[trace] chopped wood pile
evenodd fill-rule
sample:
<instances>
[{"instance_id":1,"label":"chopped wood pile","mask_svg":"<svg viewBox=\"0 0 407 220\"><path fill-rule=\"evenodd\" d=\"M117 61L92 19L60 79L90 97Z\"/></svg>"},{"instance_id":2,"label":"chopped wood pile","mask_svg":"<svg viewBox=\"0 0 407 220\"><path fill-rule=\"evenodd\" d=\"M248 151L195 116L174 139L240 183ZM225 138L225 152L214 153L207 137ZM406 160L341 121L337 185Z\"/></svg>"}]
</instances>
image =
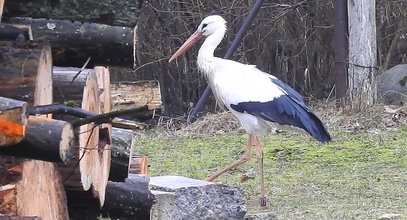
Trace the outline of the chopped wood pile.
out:
<instances>
[{"instance_id":1,"label":"chopped wood pile","mask_svg":"<svg viewBox=\"0 0 407 220\"><path fill-rule=\"evenodd\" d=\"M123 208L132 209L134 204L138 204L136 215L147 216L155 198L148 189L148 178L137 179L133 174L147 174L147 158L133 151L133 129L144 129L144 124L136 120L153 117L155 109L161 108L161 93L158 81L122 82L111 82L108 67L96 66L91 68L57 67L52 65L55 52L51 46L32 35L31 25L38 21L29 20L22 25L0 24L0 183L0 217L5 216L9 219L72 219L72 215L79 218L81 210L92 210L92 216L99 216L102 212L129 213ZM17 30L17 35L8 39L1 37L8 30ZM125 200L119 195L127 192L130 197ZM0 1L0 17L2 13L4 1ZM12 7L17 7L19 2L10 1ZM22 41L18 40L21 34L28 37ZM57 48L59 54L65 52L61 49ZM133 197L139 197L136 203Z\"/></svg>"}]
</instances>

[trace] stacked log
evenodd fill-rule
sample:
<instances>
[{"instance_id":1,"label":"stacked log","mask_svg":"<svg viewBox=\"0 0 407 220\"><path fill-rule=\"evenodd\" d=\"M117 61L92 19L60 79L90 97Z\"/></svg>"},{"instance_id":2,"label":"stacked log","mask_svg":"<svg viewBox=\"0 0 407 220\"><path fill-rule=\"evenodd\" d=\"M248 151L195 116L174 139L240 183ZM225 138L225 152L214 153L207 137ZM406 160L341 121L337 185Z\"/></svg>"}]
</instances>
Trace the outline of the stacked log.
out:
<instances>
[{"instance_id":1,"label":"stacked log","mask_svg":"<svg viewBox=\"0 0 407 220\"><path fill-rule=\"evenodd\" d=\"M70 190L88 191L92 186L93 195L99 199L101 207L103 205L106 185L110 168L110 156L111 152L110 145L110 135L106 137L102 138L101 132L106 132L110 134L111 126L107 124L98 125L91 123L79 127L77 131L77 149L71 161L68 165L60 165L61 173L64 179L64 186ZM109 86L110 82L109 73L107 69L103 67L95 67L93 70L87 69L82 70L73 68L54 68L53 80L54 84L54 101L76 105L80 104L81 108L88 111L98 113L103 113L110 112L110 95ZM60 115L55 117L63 118L68 121L72 119Z\"/></svg>"},{"instance_id":2,"label":"stacked log","mask_svg":"<svg viewBox=\"0 0 407 220\"><path fill-rule=\"evenodd\" d=\"M94 212L99 213L106 200L110 205L102 210L119 213L123 206L123 211L135 209L140 216L147 216L155 198L148 189L146 179L139 183L134 181L134 173L147 174L147 160L145 156L135 154L132 150L133 133L129 130L114 128L108 123L101 123L76 124L78 118L60 114L38 115L27 118L27 114L43 105L59 102L86 110L90 116L112 112L111 88L119 89L110 85L109 69L102 67L91 69L65 69L55 68L53 79L51 74L52 63L49 45L31 42L21 43L0 42L0 51L7 62L0 67L0 95L8 98L0 97L0 168L0 214L10 216L37 216L42 219L68 219L67 199L65 193L76 196L69 198L71 203L78 204L78 198L91 203L87 207L95 207ZM147 82L135 83L122 83L128 89L138 85L147 97L144 101L131 103L124 108L140 116L140 105L149 107L146 115L151 115L155 108L161 105L158 83ZM110 121L119 127L141 128L143 124L132 124L127 120L111 116ZM112 139L111 133L125 139L124 144L118 145L118 138ZM111 158L112 149L118 152L119 157ZM119 194L127 192L130 196L124 200ZM112 179L123 183L107 181ZM111 162L116 168L111 170ZM144 186L139 189L135 186Z\"/></svg>"},{"instance_id":3,"label":"stacked log","mask_svg":"<svg viewBox=\"0 0 407 220\"><path fill-rule=\"evenodd\" d=\"M10 216L38 216L44 219L68 219L68 215L65 194L60 175L55 164L45 161L31 160L8 159L2 156L1 161L2 174L3 172L0 194L3 200L7 197L6 202L2 203L0 209L3 214ZM0 42L0 52L2 55L2 65L0 65L0 96L19 100L26 101L28 106L48 104L52 103L52 93L48 92L52 89L52 63L50 47L45 44L34 43L22 44L17 44L10 42ZM32 130L27 128L26 132Z\"/></svg>"},{"instance_id":4,"label":"stacked log","mask_svg":"<svg viewBox=\"0 0 407 220\"><path fill-rule=\"evenodd\" d=\"M26 126L26 133L23 139L18 143L3 147L0 148L0 155L7 155L16 157L34 159L52 162L67 163L71 158L73 154L73 129L70 123L63 121L50 119L42 117L30 117Z\"/></svg>"},{"instance_id":5,"label":"stacked log","mask_svg":"<svg viewBox=\"0 0 407 220\"><path fill-rule=\"evenodd\" d=\"M158 81L152 80L147 80L143 81L127 81L113 82L111 83L112 103L112 110L129 109L136 108L142 106L147 106L150 111L146 111L144 117L146 118L150 118L153 116L156 109L160 109L162 107L160 86ZM131 113L129 116L131 117Z\"/></svg>"}]
</instances>

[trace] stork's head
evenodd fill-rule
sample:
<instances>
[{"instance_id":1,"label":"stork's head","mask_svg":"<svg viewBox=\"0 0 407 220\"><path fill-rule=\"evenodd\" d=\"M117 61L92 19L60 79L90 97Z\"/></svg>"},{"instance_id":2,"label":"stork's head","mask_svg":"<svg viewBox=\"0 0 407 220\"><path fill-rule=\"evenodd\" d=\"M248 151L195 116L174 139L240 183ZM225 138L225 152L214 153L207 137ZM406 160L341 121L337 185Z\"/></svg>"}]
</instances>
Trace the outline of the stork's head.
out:
<instances>
[{"instance_id":1,"label":"stork's head","mask_svg":"<svg viewBox=\"0 0 407 220\"><path fill-rule=\"evenodd\" d=\"M223 35L226 29L226 21L221 16L217 15L213 15L206 17L200 24L195 33L191 35L179 49L174 54L170 59L169 62L171 62L191 48L191 47L203 38L205 37L209 37L211 35L215 33L221 32L223 38Z\"/></svg>"},{"instance_id":2,"label":"stork's head","mask_svg":"<svg viewBox=\"0 0 407 220\"><path fill-rule=\"evenodd\" d=\"M220 30L224 31L225 29L226 31L226 21L221 16L217 15L214 15L206 17L203 21L202 21L198 27L197 32L201 33L204 37L206 37Z\"/></svg>"}]
</instances>

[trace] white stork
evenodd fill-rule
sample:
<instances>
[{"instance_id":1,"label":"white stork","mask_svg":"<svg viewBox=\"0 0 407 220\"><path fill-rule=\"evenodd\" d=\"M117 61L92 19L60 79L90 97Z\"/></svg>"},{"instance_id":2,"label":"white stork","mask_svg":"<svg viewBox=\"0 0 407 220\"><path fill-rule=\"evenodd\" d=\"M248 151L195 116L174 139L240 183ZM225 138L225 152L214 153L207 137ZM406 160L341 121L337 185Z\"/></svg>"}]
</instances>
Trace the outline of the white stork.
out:
<instances>
[{"instance_id":1,"label":"white stork","mask_svg":"<svg viewBox=\"0 0 407 220\"><path fill-rule=\"evenodd\" d=\"M217 100L225 105L239 120L242 126L249 135L245 150L245 154L239 160L209 176L207 180L211 181L228 171L251 159L252 151L252 147L256 147L256 154L259 162L261 188L260 195L261 206L266 206L263 170L263 146L257 135L262 135L270 133L273 128L284 126L290 126L306 132L318 141L326 143L332 139L323 124L310 110L305 104L301 95L289 86L275 77L259 70L255 66L242 64L231 60L222 59L214 56L214 51L224 37L226 30L226 22L221 16L215 15L207 17L202 21L197 30L176 52L170 59L170 62L184 53L200 40L206 38L199 51L197 61L199 70L204 73L213 92Z\"/></svg>"}]
</instances>

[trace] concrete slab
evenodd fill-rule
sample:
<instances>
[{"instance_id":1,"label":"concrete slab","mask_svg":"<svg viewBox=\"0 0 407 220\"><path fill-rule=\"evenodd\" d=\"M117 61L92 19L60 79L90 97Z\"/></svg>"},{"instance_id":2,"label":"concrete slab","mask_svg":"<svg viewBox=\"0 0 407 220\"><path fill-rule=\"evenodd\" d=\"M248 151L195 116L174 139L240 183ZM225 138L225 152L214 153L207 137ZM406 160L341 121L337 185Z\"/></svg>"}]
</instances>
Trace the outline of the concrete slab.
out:
<instances>
[{"instance_id":1,"label":"concrete slab","mask_svg":"<svg viewBox=\"0 0 407 220\"><path fill-rule=\"evenodd\" d=\"M152 215L151 219L170 220L216 219L243 219L247 211L246 208L243 192L240 188L199 180L178 176L160 176L160 177L150 177L150 188L155 193L157 202L153 207Z\"/></svg>"}]
</instances>

